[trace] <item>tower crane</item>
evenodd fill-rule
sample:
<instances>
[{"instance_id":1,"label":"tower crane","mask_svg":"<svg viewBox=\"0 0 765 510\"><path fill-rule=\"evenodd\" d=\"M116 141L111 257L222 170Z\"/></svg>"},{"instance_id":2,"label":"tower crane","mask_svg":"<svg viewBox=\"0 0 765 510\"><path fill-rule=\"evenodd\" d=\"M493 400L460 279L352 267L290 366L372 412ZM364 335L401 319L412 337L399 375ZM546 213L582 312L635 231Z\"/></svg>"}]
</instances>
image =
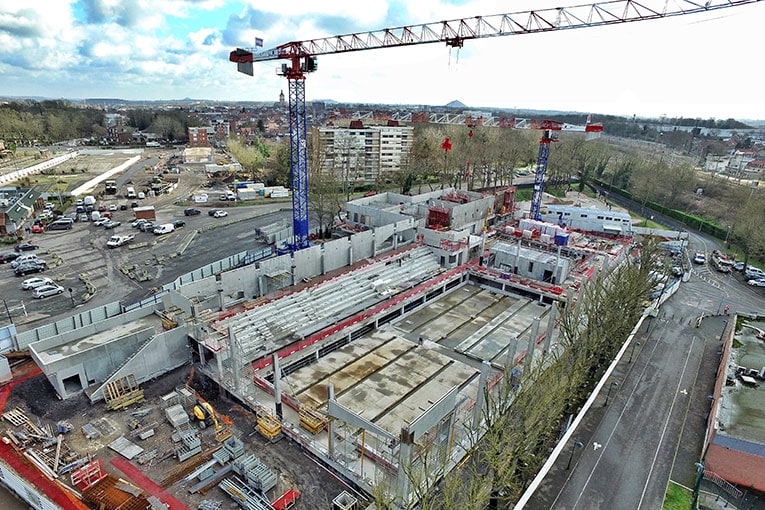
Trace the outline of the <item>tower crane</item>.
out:
<instances>
[{"instance_id":1,"label":"tower crane","mask_svg":"<svg viewBox=\"0 0 765 510\"><path fill-rule=\"evenodd\" d=\"M641 0L610 0L596 3L466 18L389 28L286 43L267 50L238 48L230 53L229 61L237 63L238 71L253 76L253 62L286 60L278 74L287 78L289 86L290 160L292 177L293 229L293 250L305 249L309 244L307 139L306 134L305 81L307 74L317 70L317 56L322 55L441 42L452 48L461 48L466 40L593 27L631 22L652 20L712 11L755 3L765 0L707 0L700 4L697 0ZM534 190L540 200L550 142L554 141L553 132L561 128L544 129L540 148ZM539 211L532 211L532 216L538 215Z\"/></svg>"}]
</instances>

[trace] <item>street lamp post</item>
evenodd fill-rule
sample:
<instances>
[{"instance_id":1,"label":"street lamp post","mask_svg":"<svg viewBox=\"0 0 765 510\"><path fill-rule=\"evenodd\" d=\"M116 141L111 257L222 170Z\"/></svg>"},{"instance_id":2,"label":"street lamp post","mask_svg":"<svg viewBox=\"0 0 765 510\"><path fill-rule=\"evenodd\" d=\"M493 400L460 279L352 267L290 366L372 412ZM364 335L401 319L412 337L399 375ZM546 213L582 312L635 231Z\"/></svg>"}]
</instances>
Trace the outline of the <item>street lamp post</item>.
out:
<instances>
[{"instance_id":1,"label":"street lamp post","mask_svg":"<svg viewBox=\"0 0 765 510\"><path fill-rule=\"evenodd\" d=\"M691 508L693 510L697 509L701 482L703 476L704 470L704 464L697 462L694 464L697 469L697 473L694 486L693 493L693 500Z\"/></svg>"},{"instance_id":2,"label":"street lamp post","mask_svg":"<svg viewBox=\"0 0 765 510\"><path fill-rule=\"evenodd\" d=\"M618 387L618 382L616 381L612 381L609 386L605 402L604 403L604 407L608 405L609 398L613 387Z\"/></svg>"},{"instance_id":3,"label":"street lamp post","mask_svg":"<svg viewBox=\"0 0 765 510\"><path fill-rule=\"evenodd\" d=\"M570 456L567 465L565 469L569 471L572 461L574 452L576 448L583 448L583 443L580 441L575 441L571 449Z\"/></svg>"},{"instance_id":4,"label":"street lamp post","mask_svg":"<svg viewBox=\"0 0 765 510\"><path fill-rule=\"evenodd\" d=\"M637 346L639 346L642 344L638 341L634 342L632 348L630 355L628 363L631 363L633 358L634 352Z\"/></svg>"}]
</instances>

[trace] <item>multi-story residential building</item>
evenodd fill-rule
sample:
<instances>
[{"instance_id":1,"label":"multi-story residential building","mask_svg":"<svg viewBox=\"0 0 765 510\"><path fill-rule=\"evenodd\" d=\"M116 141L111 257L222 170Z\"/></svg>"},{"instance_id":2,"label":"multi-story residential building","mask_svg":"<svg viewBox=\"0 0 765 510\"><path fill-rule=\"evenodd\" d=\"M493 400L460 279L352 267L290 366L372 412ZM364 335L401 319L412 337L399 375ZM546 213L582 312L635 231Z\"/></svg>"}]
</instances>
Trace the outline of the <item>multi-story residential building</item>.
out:
<instances>
[{"instance_id":1,"label":"multi-story residential building","mask_svg":"<svg viewBox=\"0 0 765 510\"><path fill-rule=\"evenodd\" d=\"M208 147L213 145L216 131L215 127L209 126L203 127L188 127L189 146L194 147Z\"/></svg>"},{"instance_id":2,"label":"multi-story residential building","mask_svg":"<svg viewBox=\"0 0 765 510\"><path fill-rule=\"evenodd\" d=\"M412 146L414 137L413 128L391 124L365 127L360 121L352 121L349 127L339 127L331 126L318 128L313 130L314 141L318 140L317 149L323 167L332 170L341 178L347 181L373 182L380 176L394 172L401 169Z\"/></svg>"}]
</instances>

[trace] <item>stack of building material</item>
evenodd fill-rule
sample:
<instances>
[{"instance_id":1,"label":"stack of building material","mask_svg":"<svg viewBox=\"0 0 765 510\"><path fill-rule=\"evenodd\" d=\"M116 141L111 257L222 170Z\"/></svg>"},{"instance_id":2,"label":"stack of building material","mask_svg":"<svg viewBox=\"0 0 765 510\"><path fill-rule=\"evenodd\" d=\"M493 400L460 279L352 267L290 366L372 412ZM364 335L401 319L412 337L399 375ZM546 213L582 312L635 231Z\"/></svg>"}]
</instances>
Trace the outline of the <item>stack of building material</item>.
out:
<instances>
[{"instance_id":1,"label":"stack of building material","mask_svg":"<svg viewBox=\"0 0 765 510\"><path fill-rule=\"evenodd\" d=\"M244 446L242 442L238 437L232 437L224 442L224 449L228 451L232 458L237 458L244 454Z\"/></svg>"},{"instance_id":2,"label":"stack of building material","mask_svg":"<svg viewBox=\"0 0 765 510\"><path fill-rule=\"evenodd\" d=\"M167 394L160 397L161 406L164 410L180 403L180 397L176 391Z\"/></svg>"},{"instance_id":3,"label":"stack of building material","mask_svg":"<svg viewBox=\"0 0 765 510\"><path fill-rule=\"evenodd\" d=\"M130 460L142 453L145 449L133 443L123 436L121 436L108 445L109 448Z\"/></svg>"},{"instance_id":4,"label":"stack of building material","mask_svg":"<svg viewBox=\"0 0 765 510\"><path fill-rule=\"evenodd\" d=\"M276 486L276 476L273 471L260 461L260 459L254 455L247 455L234 460L233 467L234 472L244 478L248 486L260 492L264 493Z\"/></svg>"},{"instance_id":5,"label":"stack of building material","mask_svg":"<svg viewBox=\"0 0 765 510\"><path fill-rule=\"evenodd\" d=\"M195 430L191 429L192 430L187 430L181 433L181 439L180 444L175 447L175 453L180 463L201 452L201 442Z\"/></svg>"},{"instance_id":6,"label":"stack of building material","mask_svg":"<svg viewBox=\"0 0 765 510\"><path fill-rule=\"evenodd\" d=\"M168 420L174 428L178 428L184 425L189 423L189 417L181 404L175 404L165 409L165 414Z\"/></svg>"},{"instance_id":7,"label":"stack of building material","mask_svg":"<svg viewBox=\"0 0 765 510\"><path fill-rule=\"evenodd\" d=\"M272 510L273 508L270 503L265 497L246 485L238 477L234 476L233 477L225 479L220 483L219 487L238 503L240 507L252 510Z\"/></svg>"}]
</instances>

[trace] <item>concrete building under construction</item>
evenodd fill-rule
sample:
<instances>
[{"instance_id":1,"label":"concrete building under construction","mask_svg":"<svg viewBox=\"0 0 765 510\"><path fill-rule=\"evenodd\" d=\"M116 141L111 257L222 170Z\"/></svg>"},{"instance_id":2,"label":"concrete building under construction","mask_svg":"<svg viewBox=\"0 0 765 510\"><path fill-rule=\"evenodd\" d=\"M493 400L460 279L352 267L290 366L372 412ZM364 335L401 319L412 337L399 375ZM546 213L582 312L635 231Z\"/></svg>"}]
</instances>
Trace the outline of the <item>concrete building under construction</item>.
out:
<instances>
[{"instance_id":1,"label":"concrete building under construction","mask_svg":"<svg viewBox=\"0 0 765 510\"><path fill-rule=\"evenodd\" d=\"M401 506L415 499L416 491L456 465L475 441L483 418L484 395L506 375L521 376L525 366L556 347L556 321L582 285L597 272L626 259L630 239L566 231L564 246L561 236L542 236L542 231L504 227L514 220L514 189L506 188L485 193L441 190L412 197L387 192L348 203L346 223L338 227L346 236L290 254L253 259L250 253L237 253L169 283L151 299L129 306L112 304L17 335L18 347L27 347L62 399L84 391L93 402L103 399L108 385L132 375L138 384L189 361L226 393L254 411L261 432L290 435L312 456L364 492L382 484ZM436 455L440 462L425 462Z\"/></svg>"}]
</instances>

